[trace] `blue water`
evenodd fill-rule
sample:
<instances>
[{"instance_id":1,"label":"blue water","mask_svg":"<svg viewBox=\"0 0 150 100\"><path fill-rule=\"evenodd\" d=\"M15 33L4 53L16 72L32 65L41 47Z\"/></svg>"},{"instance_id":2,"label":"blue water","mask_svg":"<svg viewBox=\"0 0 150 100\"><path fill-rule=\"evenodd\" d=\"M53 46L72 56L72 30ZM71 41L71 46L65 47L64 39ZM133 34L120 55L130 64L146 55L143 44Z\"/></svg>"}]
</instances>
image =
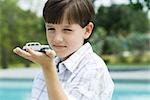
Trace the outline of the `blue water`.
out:
<instances>
[{"instance_id":1,"label":"blue water","mask_svg":"<svg viewBox=\"0 0 150 100\"><path fill-rule=\"evenodd\" d=\"M113 99L111 100L150 100L150 83L148 82L124 82L116 81L115 84L115 90L113 95ZM8 80L4 79L6 80L0 80L0 100L29 100L31 92L32 82L32 80Z\"/></svg>"},{"instance_id":2,"label":"blue water","mask_svg":"<svg viewBox=\"0 0 150 100\"><path fill-rule=\"evenodd\" d=\"M116 81L115 86L115 90L113 96L113 100L150 100L150 83L147 82L143 83L145 82L140 83L142 82L138 82L130 83L131 82L127 83L117 83Z\"/></svg>"},{"instance_id":3,"label":"blue water","mask_svg":"<svg viewBox=\"0 0 150 100\"><path fill-rule=\"evenodd\" d=\"M14 80L10 79L12 80L8 79L3 79L5 80L0 80L0 100L31 100L29 99L30 97L32 85L32 80L16 80L12 79Z\"/></svg>"}]
</instances>

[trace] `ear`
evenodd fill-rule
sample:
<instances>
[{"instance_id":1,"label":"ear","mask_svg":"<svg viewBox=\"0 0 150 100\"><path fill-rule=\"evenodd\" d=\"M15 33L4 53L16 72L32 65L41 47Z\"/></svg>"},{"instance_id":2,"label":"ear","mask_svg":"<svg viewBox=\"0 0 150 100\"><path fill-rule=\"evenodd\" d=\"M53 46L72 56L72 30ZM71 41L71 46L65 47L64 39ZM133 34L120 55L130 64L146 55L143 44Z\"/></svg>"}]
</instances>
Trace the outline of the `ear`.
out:
<instances>
[{"instance_id":1,"label":"ear","mask_svg":"<svg viewBox=\"0 0 150 100\"><path fill-rule=\"evenodd\" d=\"M84 37L84 39L88 39L92 33L93 27L94 29L94 24L91 22L90 22L83 28L85 28Z\"/></svg>"}]
</instances>

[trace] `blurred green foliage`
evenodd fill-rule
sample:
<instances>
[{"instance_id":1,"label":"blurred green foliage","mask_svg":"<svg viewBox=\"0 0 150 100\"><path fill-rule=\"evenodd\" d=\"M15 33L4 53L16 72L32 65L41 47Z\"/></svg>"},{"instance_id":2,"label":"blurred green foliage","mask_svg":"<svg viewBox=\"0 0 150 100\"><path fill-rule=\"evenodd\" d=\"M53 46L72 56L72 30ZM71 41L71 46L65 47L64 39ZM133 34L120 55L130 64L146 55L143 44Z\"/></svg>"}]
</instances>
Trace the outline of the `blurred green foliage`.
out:
<instances>
[{"instance_id":1,"label":"blurred green foliage","mask_svg":"<svg viewBox=\"0 0 150 100\"><path fill-rule=\"evenodd\" d=\"M94 50L103 57L104 60L110 64L121 63L131 64L132 63L136 64L137 63L150 64L150 55L146 52L150 52L150 19L148 19L148 12L143 10L142 8L138 8L132 7L136 5L137 4L132 5L130 4L128 5L113 5L109 7L107 7L101 6L98 10L98 11L96 15L96 19L95 23L96 25L94 33L91 39L90 40L93 45Z\"/></svg>"},{"instance_id":2,"label":"blurred green foliage","mask_svg":"<svg viewBox=\"0 0 150 100\"><path fill-rule=\"evenodd\" d=\"M25 11L18 7L17 4L17 0L0 0L0 65L4 66L2 67L7 69L8 63L18 62L22 62L26 64L27 65L29 65L29 62L13 54L12 50L17 46L21 46L25 45L26 42L35 41L39 41L41 42L46 41L45 38L43 23L42 19L37 17L35 13L33 13L30 11Z\"/></svg>"},{"instance_id":3,"label":"blurred green foliage","mask_svg":"<svg viewBox=\"0 0 150 100\"><path fill-rule=\"evenodd\" d=\"M150 38L149 33L150 35L149 22L150 22L147 16L147 11L143 11L143 7L144 7L143 3L147 5L147 0L144 0L144 2L137 2L135 3L130 0L131 4L127 5L113 5L109 7L107 7L101 6L98 10L96 17L95 25L96 25L94 30L93 35L90 40L92 44L95 51L104 58L104 60L111 64L123 62L121 63L147 63L145 64L150 63L149 59L150 43ZM17 4L18 0L0 0L0 66L2 66L2 68L7 68L10 64L23 63L26 67L30 66L30 62L20 57L15 55L12 51L16 46L18 46L22 47L27 42L35 41L39 41L40 43L45 44L47 43L46 40L44 22L42 18L37 16L37 15L29 10L26 11L17 6ZM97 0L93 0L93 2L95 1Z\"/></svg>"},{"instance_id":4,"label":"blurred green foliage","mask_svg":"<svg viewBox=\"0 0 150 100\"><path fill-rule=\"evenodd\" d=\"M142 10L137 10L133 9L130 5L113 5L109 7L107 7L101 6L98 10L98 12L96 16L96 22L95 22L97 27L103 27L103 28L107 33L109 35L122 35L126 36L131 33L134 32L147 33L149 30L149 21L147 16L147 12L145 12Z\"/></svg>"},{"instance_id":5,"label":"blurred green foliage","mask_svg":"<svg viewBox=\"0 0 150 100\"><path fill-rule=\"evenodd\" d=\"M127 56L123 55L113 55L115 54L109 55L101 55L101 56L107 64L112 65L121 64L119 65L123 64L121 65L125 64L132 65L146 65L150 67L149 65L150 63L150 52L146 52L142 53L140 55L138 54L134 54L130 53L130 55L125 55Z\"/></svg>"}]
</instances>

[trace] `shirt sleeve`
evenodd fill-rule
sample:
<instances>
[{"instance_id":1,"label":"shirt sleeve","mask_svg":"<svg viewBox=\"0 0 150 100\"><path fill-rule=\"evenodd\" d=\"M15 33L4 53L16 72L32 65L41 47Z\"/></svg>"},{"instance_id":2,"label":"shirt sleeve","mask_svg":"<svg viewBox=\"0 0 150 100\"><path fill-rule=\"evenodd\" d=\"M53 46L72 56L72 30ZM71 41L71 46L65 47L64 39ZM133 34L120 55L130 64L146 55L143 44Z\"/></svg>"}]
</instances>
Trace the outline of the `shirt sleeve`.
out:
<instances>
[{"instance_id":1,"label":"shirt sleeve","mask_svg":"<svg viewBox=\"0 0 150 100\"><path fill-rule=\"evenodd\" d=\"M85 69L81 71L77 74L76 74L74 78L73 77L70 83L69 81L67 85L66 83L65 90L65 92L68 97L68 100L111 100L112 95L113 91L113 84L109 75L110 74L105 74L109 72L107 72L106 73L104 69L91 68L89 67L91 69Z\"/></svg>"}]
</instances>

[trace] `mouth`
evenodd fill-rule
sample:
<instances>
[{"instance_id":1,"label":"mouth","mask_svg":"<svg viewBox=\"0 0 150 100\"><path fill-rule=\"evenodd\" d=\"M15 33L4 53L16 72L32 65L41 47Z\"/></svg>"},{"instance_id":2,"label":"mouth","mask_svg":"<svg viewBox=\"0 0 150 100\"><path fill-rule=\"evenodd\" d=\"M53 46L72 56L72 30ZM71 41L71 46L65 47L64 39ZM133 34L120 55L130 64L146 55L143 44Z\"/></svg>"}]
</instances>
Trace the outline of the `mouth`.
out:
<instances>
[{"instance_id":1,"label":"mouth","mask_svg":"<svg viewBox=\"0 0 150 100\"><path fill-rule=\"evenodd\" d=\"M53 48L58 49L66 48L68 46L62 45L53 45Z\"/></svg>"}]
</instances>

